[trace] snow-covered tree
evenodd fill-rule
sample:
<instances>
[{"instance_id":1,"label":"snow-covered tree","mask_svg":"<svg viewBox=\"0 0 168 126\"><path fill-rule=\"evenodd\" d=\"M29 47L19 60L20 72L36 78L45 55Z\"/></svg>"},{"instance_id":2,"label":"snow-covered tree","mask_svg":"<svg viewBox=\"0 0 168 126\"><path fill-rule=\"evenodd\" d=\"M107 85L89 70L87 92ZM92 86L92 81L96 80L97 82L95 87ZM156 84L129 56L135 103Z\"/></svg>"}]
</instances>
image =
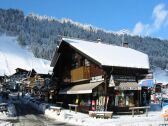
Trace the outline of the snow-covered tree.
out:
<instances>
[{"instance_id":1,"label":"snow-covered tree","mask_svg":"<svg viewBox=\"0 0 168 126\"><path fill-rule=\"evenodd\" d=\"M66 36L84 39L88 40L92 40L96 41L99 37L104 43L119 45L121 45L122 41L122 35L118 33L111 32L98 28L95 27L91 25L78 23L73 21L69 19L58 19L51 17L37 15L32 13L27 16L24 16L23 12L19 10L13 9L3 10L5 9L0 9L0 34L5 34L14 36L18 36L19 43L24 46L24 45L28 45L37 57L41 57L47 59L52 59L52 57L58 43L58 35ZM155 66L158 66L165 69L166 68L166 64L168 64L168 41L166 40L161 40L157 38L147 37L136 36L132 36L128 34L124 35L124 40L129 43L129 47L143 52L148 54L150 59L150 63Z\"/></svg>"}]
</instances>

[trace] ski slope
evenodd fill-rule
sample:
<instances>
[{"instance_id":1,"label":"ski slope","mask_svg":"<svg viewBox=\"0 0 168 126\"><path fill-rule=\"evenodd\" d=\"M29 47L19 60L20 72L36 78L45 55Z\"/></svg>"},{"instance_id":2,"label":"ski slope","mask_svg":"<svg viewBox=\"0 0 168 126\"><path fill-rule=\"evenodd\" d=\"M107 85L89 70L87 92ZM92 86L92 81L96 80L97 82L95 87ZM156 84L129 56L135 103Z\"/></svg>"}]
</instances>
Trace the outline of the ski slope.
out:
<instances>
[{"instance_id":1,"label":"ski slope","mask_svg":"<svg viewBox=\"0 0 168 126\"><path fill-rule=\"evenodd\" d=\"M50 61L44 59L36 58L34 57L33 53L22 47L18 45L17 38L18 37L11 37L4 35L2 36L0 36L0 76L7 75L11 75L15 73L15 69L18 68L27 69L25 70L30 70L33 68L35 69L37 73L46 74L52 71L52 67L50 67Z\"/></svg>"}]
</instances>

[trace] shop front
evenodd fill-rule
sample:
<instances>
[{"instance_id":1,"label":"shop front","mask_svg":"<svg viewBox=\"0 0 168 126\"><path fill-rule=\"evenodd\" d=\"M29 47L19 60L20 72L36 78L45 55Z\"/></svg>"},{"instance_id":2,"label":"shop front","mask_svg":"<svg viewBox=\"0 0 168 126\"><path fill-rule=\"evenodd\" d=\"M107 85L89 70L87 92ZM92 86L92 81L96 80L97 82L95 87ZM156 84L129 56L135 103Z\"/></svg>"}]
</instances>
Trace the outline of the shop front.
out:
<instances>
[{"instance_id":1,"label":"shop front","mask_svg":"<svg viewBox=\"0 0 168 126\"><path fill-rule=\"evenodd\" d=\"M105 103L105 98L106 100L105 95L104 85L99 85L98 87L93 90L92 99L92 106L91 110L94 111L103 111L106 109L105 106L106 108Z\"/></svg>"},{"instance_id":2,"label":"shop front","mask_svg":"<svg viewBox=\"0 0 168 126\"><path fill-rule=\"evenodd\" d=\"M78 111L85 112L83 113L88 113L89 110L94 110L98 109L98 106L103 105L102 100L98 100L101 94L97 92L99 91L98 90L104 91L103 90L105 89L102 89L103 84L102 80L101 82L88 83L75 85L73 86L69 86L68 88L62 89L59 91L59 96L60 94L63 99L61 100L64 101L64 105L66 108L68 104L74 104L78 105Z\"/></svg>"},{"instance_id":3,"label":"shop front","mask_svg":"<svg viewBox=\"0 0 168 126\"><path fill-rule=\"evenodd\" d=\"M142 87L141 96L141 105L144 106L149 105L153 99L154 90L155 80L153 79L144 79L140 81L139 81L138 85Z\"/></svg>"},{"instance_id":4,"label":"shop front","mask_svg":"<svg viewBox=\"0 0 168 126\"><path fill-rule=\"evenodd\" d=\"M129 107L135 107L140 106L140 99L141 101L140 97L141 87L140 88L136 82L121 82L118 87L117 85L114 89L115 89L114 94L115 94L114 109L115 112L120 112L129 111Z\"/></svg>"}]
</instances>

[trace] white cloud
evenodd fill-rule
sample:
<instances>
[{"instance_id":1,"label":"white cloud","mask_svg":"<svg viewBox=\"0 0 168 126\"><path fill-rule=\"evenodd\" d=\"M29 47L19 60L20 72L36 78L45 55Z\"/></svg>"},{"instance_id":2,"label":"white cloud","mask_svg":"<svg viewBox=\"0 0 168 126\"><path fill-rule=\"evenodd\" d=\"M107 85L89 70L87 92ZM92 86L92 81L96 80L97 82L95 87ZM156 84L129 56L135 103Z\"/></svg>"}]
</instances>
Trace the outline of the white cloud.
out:
<instances>
[{"instance_id":1,"label":"white cloud","mask_svg":"<svg viewBox=\"0 0 168 126\"><path fill-rule=\"evenodd\" d=\"M140 35L142 34L149 35L150 29L150 25L148 24L144 24L140 22L136 23L136 24L133 30L133 34Z\"/></svg>"},{"instance_id":2,"label":"white cloud","mask_svg":"<svg viewBox=\"0 0 168 126\"><path fill-rule=\"evenodd\" d=\"M156 6L153 11L154 24L153 24L155 28L156 29L158 29L167 22L165 21L168 20L168 10L165 10L165 5L164 4L160 4Z\"/></svg>"},{"instance_id":3,"label":"white cloud","mask_svg":"<svg viewBox=\"0 0 168 126\"><path fill-rule=\"evenodd\" d=\"M139 34L142 33L144 29L144 25L140 22L138 22L135 26L133 30L134 35L135 34Z\"/></svg>"},{"instance_id":4,"label":"white cloud","mask_svg":"<svg viewBox=\"0 0 168 126\"><path fill-rule=\"evenodd\" d=\"M159 30L163 27L167 27L168 25L168 9L167 11L164 4L158 4L153 10L152 16L153 20L154 21L150 24L144 24L140 22L136 23L136 24L132 32L132 34L141 35L150 35L151 33L155 33L154 32Z\"/></svg>"}]
</instances>

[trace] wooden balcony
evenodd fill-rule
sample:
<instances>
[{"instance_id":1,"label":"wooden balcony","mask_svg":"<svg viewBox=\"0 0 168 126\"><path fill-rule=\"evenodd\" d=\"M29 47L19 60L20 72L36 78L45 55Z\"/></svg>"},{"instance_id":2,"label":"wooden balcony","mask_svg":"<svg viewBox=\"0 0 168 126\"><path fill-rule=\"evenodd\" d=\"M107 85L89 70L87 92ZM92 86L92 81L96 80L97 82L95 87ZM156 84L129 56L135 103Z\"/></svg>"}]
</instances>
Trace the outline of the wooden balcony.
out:
<instances>
[{"instance_id":1,"label":"wooden balcony","mask_svg":"<svg viewBox=\"0 0 168 126\"><path fill-rule=\"evenodd\" d=\"M75 82L79 81L86 80L90 79L90 67L83 66L72 70L71 71L71 82Z\"/></svg>"}]
</instances>

